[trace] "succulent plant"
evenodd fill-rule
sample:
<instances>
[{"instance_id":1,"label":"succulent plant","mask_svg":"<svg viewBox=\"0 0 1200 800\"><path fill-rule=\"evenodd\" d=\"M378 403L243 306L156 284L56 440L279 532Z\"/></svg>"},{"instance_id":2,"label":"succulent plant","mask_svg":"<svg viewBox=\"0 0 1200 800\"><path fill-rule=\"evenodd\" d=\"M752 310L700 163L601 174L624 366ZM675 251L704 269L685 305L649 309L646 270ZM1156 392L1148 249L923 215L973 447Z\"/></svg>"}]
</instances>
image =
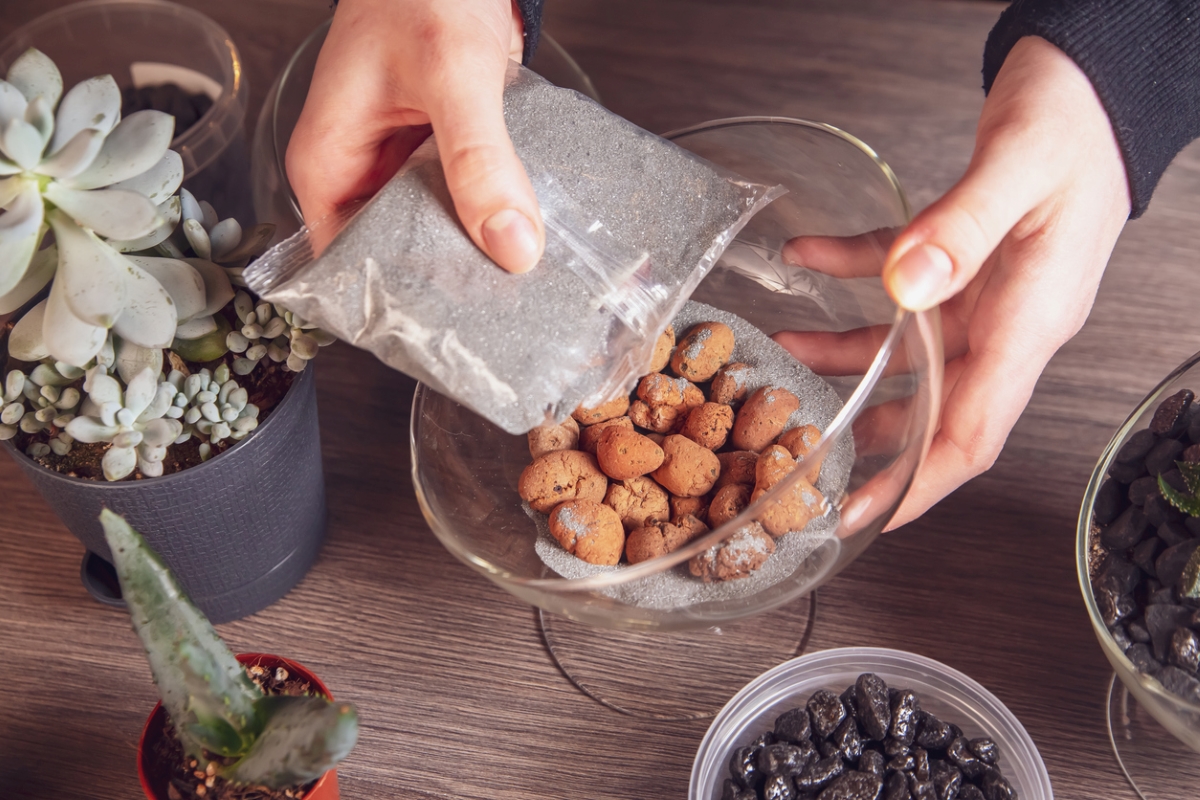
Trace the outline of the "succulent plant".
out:
<instances>
[{"instance_id":1,"label":"succulent plant","mask_svg":"<svg viewBox=\"0 0 1200 800\"><path fill-rule=\"evenodd\" d=\"M1166 481L1160 473L1157 479L1158 487L1163 497L1175 508L1193 517L1200 517L1200 464L1177 460L1176 465L1184 480L1186 491L1179 491ZM1200 597L1200 547L1189 559L1185 566L1181 581L1181 590L1186 597L1195 599Z\"/></svg>"},{"instance_id":2,"label":"succulent plant","mask_svg":"<svg viewBox=\"0 0 1200 800\"><path fill-rule=\"evenodd\" d=\"M211 446L229 438L236 441L245 437L257 427L260 410L257 405L248 402L248 392L232 378L229 366L221 364L212 373L206 368L189 376L175 369L166 378L175 391L171 407L167 412L168 417L182 420L183 428L174 443L182 443L194 436L205 439L200 447L201 459L207 459L211 453Z\"/></svg>"},{"instance_id":3,"label":"succulent plant","mask_svg":"<svg viewBox=\"0 0 1200 800\"><path fill-rule=\"evenodd\" d=\"M37 365L29 376L19 370L10 371L6 377L0 396L0 441L14 438L19 430L31 435L52 426L61 430L74 418L75 409L80 403L81 395L78 389L68 385L84 375L83 371L61 362L47 362ZM30 456L39 457L52 451L61 456L69 452L74 440L65 430L60 431L49 443L37 442Z\"/></svg>"},{"instance_id":4,"label":"succulent plant","mask_svg":"<svg viewBox=\"0 0 1200 800\"><path fill-rule=\"evenodd\" d=\"M146 348L169 346L179 319L174 298L146 270L120 254L153 247L170 234L180 216L179 199L172 197L184 177L181 157L168 149L175 128L172 116L158 111L142 111L120 119L120 91L111 76L92 78L63 93L63 80L52 60L32 48L15 61L0 85L0 207L7 209L0 217L0 314L20 308L51 282L50 296L23 317L11 333L10 352L25 361L49 357L81 368L95 357L111 329L124 339ZM39 249L48 229L54 231L54 245Z\"/></svg>"},{"instance_id":5,"label":"succulent plant","mask_svg":"<svg viewBox=\"0 0 1200 800\"><path fill-rule=\"evenodd\" d=\"M172 384L160 380L149 366L134 377L123 391L119 381L106 373L103 366L95 366L87 371L84 389L87 394L77 416L67 423L66 432L77 441L86 443L107 442L112 444L103 455L102 466L106 480L115 481L127 476L137 467L147 477L161 476L167 448L181 434L183 426L179 421L166 416L176 393Z\"/></svg>"},{"instance_id":6,"label":"succulent plant","mask_svg":"<svg viewBox=\"0 0 1200 800\"><path fill-rule=\"evenodd\" d=\"M187 754L204 760L206 751L233 762L216 765L216 773L235 783L263 785L277 790L309 782L328 771L346 756L357 741L358 727L355 706L315 696L264 695L202 614L192 604L170 571L124 519L106 509L100 516L134 628L143 643L164 707Z\"/></svg>"},{"instance_id":7,"label":"succulent plant","mask_svg":"<svg viewBox=\"0 0 1200 800\"><path fill-rule=\"evenodd\" d=\"M233 363L233 370L240 375L249 374L265 357L277 363L282 362L290 371L299 372L307 367L307 362L316 356L319 347L328 345L337 339L332 335L281 306L262 301L256 305L248 293L239 290L234 299L235 311L243 327L227 334L226 345L231 352L239 354Z\"/></svg>"}]
</instances>

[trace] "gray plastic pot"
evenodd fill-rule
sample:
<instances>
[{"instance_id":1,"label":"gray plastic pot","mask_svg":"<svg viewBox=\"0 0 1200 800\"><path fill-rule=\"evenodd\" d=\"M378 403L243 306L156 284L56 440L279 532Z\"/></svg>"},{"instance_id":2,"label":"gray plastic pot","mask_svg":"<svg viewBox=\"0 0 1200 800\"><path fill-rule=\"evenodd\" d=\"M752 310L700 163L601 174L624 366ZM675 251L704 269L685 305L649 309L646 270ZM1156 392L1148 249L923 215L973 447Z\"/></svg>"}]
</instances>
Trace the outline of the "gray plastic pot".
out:
<instances>
[{"instance_id":1,"label":"gray plastic pot","mask_svg":"<svg viewBox=\"0 0 1200 800\"><path fill-rule=\"evenodd\" d=\"M203 464L163 477L113 483L75 479L38 465L6 441L3 445L67 527L89 549L80 574L87 589L102 602L120 603L110 590L106 592L102 579L113 568L96 558L111 559L98 518L102 506L124 515L171 568L197 606L214 622L231 621L259 611L282 597L304 576L313 563L323 541L327 518L313 365L300 373L283 399L250 436Z\"/></svg>"}]
</instances>

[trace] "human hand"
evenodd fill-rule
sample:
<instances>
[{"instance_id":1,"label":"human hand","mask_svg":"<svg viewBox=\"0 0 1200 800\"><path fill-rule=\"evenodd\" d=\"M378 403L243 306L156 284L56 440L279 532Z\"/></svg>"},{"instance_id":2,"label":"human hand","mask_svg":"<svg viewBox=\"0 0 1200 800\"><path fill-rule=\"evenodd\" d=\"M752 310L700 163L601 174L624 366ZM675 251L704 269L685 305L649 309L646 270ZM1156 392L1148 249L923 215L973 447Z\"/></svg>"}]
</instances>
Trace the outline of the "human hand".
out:
<instances>
[{"instance_id":1,"label":"human hand","mask_svg":"<svg viewBox=\"0 0 1200 800\"><path fill-rule=\"evenodd\" d=\"M539 261L544 245L544 228L532 186L511 144L503 118L502 93L510 57L520 61L523 45L523 24L513 0L341 0L318 59L305 105L293 133L286 157L288 175L307 222L314 223L348 201L369 197L381 188L432 130L437 136L439 152L457 215L474 242L498 264L511 272L526 272Z\"/></svg>"},{"instance_id":2,"label":"human hand","mask_svg":"<svg viewBox=\"0 0 1200 800\"><path fill-rule=\"evenodd\" d=\"M1026 37L1012 47L980 114L974 154L963 178L940 199L924 210L890 244L882 273L885 286L898 304L913 311L941 305L946 361L940 420L929 453L889 527L895 528L919 516L961 484L991 467L1030 397L1040 373L1054 353L1081 328L1089 312L1110 253L1131 209L1124 163L1109 120L1088 78L1062 51L1041 38ZM820 269L822 261L853 271L855 256L871 256L885 232L876 232L838 249L830 240L796 239L784 252L794 262ZM777 338L803 360L816 349L812 334L777 334ZM877 338L862 331L841 335L845 345ZM839 347L823 334L822 347Z\"/></svg>"}]
</instances>

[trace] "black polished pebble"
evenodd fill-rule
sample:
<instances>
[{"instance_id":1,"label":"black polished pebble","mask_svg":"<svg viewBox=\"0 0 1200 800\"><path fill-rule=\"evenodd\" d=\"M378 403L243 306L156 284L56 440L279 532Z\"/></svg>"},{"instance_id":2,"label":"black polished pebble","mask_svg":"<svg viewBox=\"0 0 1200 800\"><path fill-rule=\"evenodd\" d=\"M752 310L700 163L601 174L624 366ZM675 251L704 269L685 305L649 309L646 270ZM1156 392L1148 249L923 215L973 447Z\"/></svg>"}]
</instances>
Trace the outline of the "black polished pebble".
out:
<instances>
[{"instance_id":1,"label":"black polished pebble","mask_svg":"<svg viewBox=\"0 0 1200 800\"><path fill-rule=\"evenodd\" d=\"M988 765L993 766L999 761L999 749L994 740L986 737L969 740L969 747L971 751L979 760Z\"/></svg>"},{"instance_id":2,"label":"black polished pebble","mask_svg":"<svg viewBox=\"0 0 1200 800\"><path fill-rule=\"evenodd\" d=\"M1018 793L996 768L987 767L978 785L983 795L986 800L1017 800Z\"/></svg>"},{"instance_id":3,"label":"black polished pebble","mask_svg":"<svg viewBox=\"0 0 1200 800\"><path fill-rule=\"evenodd\" d=\"M1200 541L1190 539L1166 548L1157 558L1155 564L1155 577L1166 585L1178 583L1182 577L1183 571L1188 561L1195 550L1200 545Z\"/></svg>"},{"instance_id":4,"label":"black polished pebble","mask_svg":"<svg viewBox=\"0 0 1200 800\"><path fill-rule=\"evenodd\" d=\"M1100 536L1102 544L1114 553L1118 553L1137 544L1147 533L1149 526L1144 513L1139 507L1131 505L1124 511L1107 527L1102 530Z\"/></svg>"},{"instance_id":5,"label":"black polished pebble","mask_svg":"<svg viewBox=\"0 0 1200 800\"><path fill-rule=\"evenodd\" d=\"M891 739L906 745L911 744L916 736L919 721L918 714L920 710L919 701L915 693L907 689L895 691L890 697L891 724L888 732Z\"/></svg>"},{"instance_id":6,"label":"black polished pebble","mask_svg":"<svg viewBox=\"0 0 1200 800\"><path fill-rule=\"evenodd\" d=\"M1133 643L1140 643L1147 644L1151 641L1149 632L1142 620L1133 620L1126 625L1126 629Z\"/></svg>"},{"instance_id":7,"label":"black polished pebble","mask_svg":"<svg viewBox=\"0 0 1200 800\"><path fill-rule=\"evenodd\" d=\"M791 777L783 775L774 775L767 778L764 784L762 793L764 800L795 800L796 796L796 792Z\"/></svg>"},{"instance_id":8,"label":"black polished pebble","mask_svg":"<svg viewBox=\"0 0 1200 800\"><path fill-rule=\"evenodd\" d=\"M871 749L864 749L858 761L857 770L874 774L882 778L885 774L886 770L886 759L883 753L877 750Z\"/></svg>"},{"instance_id":9,"label":"black polished pebble","mask_svg":"<svg viewBox=\"0 0 1200 800\"><path fill-rule=\"evenodd\" d=\"M1007 781L997 781L1000 753L995 741L985 736L968 740L957 726L921 709L918 695L910 689L891 689L877 676L866 672L840 697L827 689L815 693L804 707L790 709L776 718L773 731L762 734L749 745L735 749L729 762L730 780L725 781L721 800L957 800L989 800L989 792L1003 797ZM1146 657L1153 661L1149 646L1141 645ZM986 790L982 782L986 776L991 783ZM1195 650L1200 655L1200 636Z\"/></svg>"},{"instance_id":10,"label":"black polished pebble","mask_svg":"<svg viewBox=\"0 0 1200 800\"><path fill-rule=\"evenodd\" d=\"M1184 444L1174 439L1163 439L1151 449L1146 458L1144 464L1148 475L1157 478L1158 475L1165 473L1175 468L1175 464L1184 449Z\"/></svg>"},{"instance_id":11,"label":"black polished pebble","mask_svg":"<svg viewBox=\"0 0 1200 800\"><path fill-rule=\"evenodd\" d=\"M841 775L819 794L817 800L876 800L882 790L883 780L878 776L872 774L855 771L848 771Z\"/></svg>"},{"instance_id":12,"label":"black polished pebble","mask_svg":"<svg viewBox=\"0 0 1200 800\"><path fill-rule=\"evenodd\" d=\"M802 773L794 778L794 784L797 790L800 791L823 788L846 770L845 764L837 755L813 761Z\"/></svg>"},{"instance_id":13,"label":"black polished pebble","mask_svg":"<svg viewBox=\"0 0 1200 800\"><path fill-rule=\"evenodd\" d=\"M838 727L846 715L846 709L838 696L829 690L819 690L808 700L807 709L811 716L813 735L822 739L828 738Z\"/></svg>"},{"instance_id":14,"label":"black polished pebble","mask_svg":"<svg viewBox=\"0 0 1200 800\"><path fill-rule=\"evenodd\" d=\"M1129 504L1127 493L1122 484L1109 477L1101 486L1097 493L1093 507L1093 513L1094 521L1100 525L1106 525L1116 518Z\"/></svg>"},{"instance_id":15,"label":"black polished pebble","mask_svg":"<svg viewBox=\"0 0 1200 800\"><path fill-rule=\"evenodd\" d=\"M1195 632L1188 628L1180 626L1174 631L1169 645L1167 662L1193 674L1200 672L1200 639Z\"/></svg>"},{"instance_id":16,"label":"black polished pebble","mask_svg":"<svg viewBox=\"0 0 1200 800\"><path fill-rule=\"evenodd\" d=\"M1138 609L1135 601L1130 594L1117 594L1106 589L1097 589L1094 594L1103 620L1107 626L1113 626L1135 614Z\"/></svg>"},{"instance_id":17,"label":"black polished pebble","mask_svg":"<svg viewBox=\"0 0 1200 800\"><path fill-rule=\"evenodd\" d=\"M882 800L912 800L912 796L909 790L907 776L899 772L891 772L885 779Z\"/></svg>"},{"instance_id":18,"label":"black polished pebble","mask_svg":"<svg viewBox=\"0 0 1200 800\"><path fill-rule=\"evenodd\" d=\"M1150 634L1152 647L1155 658L1160 661L1164 660L1170 639L1176 628L1187 624L1194 610L1181 605L1163 604L1147 605L1145 612L1145 623Z\"/></svg>"},{"instance_id":19,"label":"black polished pebble","mask_svg":"<svg viewBox=\"0 0 1200 800\"><path fill-rule=\"evenodd\" d=\"M1159 437L1147 428L1133 433L1117 452L1114 461L1118 464L1131 464L1144 462L1145 458L1153 447L1157 444Z\"/></svg>"},{"instance_id":20,"label":"black polished pebble","mask_svg":"<svg viewBox=\"0 0 1200 800\"><path fill-rule=\"evenodd\" d=\"M855 686L855 695L857 707L857 716L867 739L878 741L882 741L887 737L891 724L890 696L886 683L874 673L865 673L857 679Z\"/></svg>"},{"instance_id":21,"label":"black polished pebble","mask_svg":"<svg viewBox=\"0 0 1200 800\"><path fill-rule=\"evenodd\" d=\"M1192 703L1200 703L1200 681L1196 677L1177 667L1168 665L1160 670L1155 676L1167 690Z\"/></svg>"},{"instance_id":22,"label":"black polished pebble","mask_svg":"<svg viewBox=\"0 0 1200 800\"><path fill-rule=\"evenodd\" d=\"M1158 556L1165 547L1159 535L1144 540L1134 547L1132 554L1132 562L1146 574L1152 577L1156 576L1155 567L1155 562Z\"/></svg>"},{"instance_id":23,"label":"black polished pebble","mask_svg":"<svg viewBox=\"0 0 1200 800\"><path fill-rule=\"evenodd\" d=\"M1156 538L1159 539L1164 547L1171 546L1194 538L1198 535L1190 529L1187 524L1187 520L1182 522L1178 521L1168 522L1158 527L1156 531Z\"/></svg>"},{"instance_id":24,"label":"black polished pebble","mask_svg":"<svg viewBox=\"0 0 1200 800\"><path fill-rule=\"evenodd\" d=\"M1141 674L1154 675L1161 670L1163 664L1155 658L1149 644L1137 643L1130 647L1125 654Z\"/></svg>"},{"instance_id":25,"label":"black polished pebble","mask_svg":"<svg viewBox=\"0 0 1200 800\"><path fill-rule=\"evenodd\" d=\"M1099 588L1107 590L1117 594L1126 594L1135 590L1143 575L1136 565L1118 556L1112 555L1107 560L1096 579L1095 583Z\"/></svg>"},{"instance_id":26,"label":"black polished pebble","mask_svg":"<svg viewBox=\"0 0 1200 800\"><path fill-rule=\"evenodd\" d=\"M933 783L938 800L954 800L960 790L963 779L963 774L958 768L944 761L936 761L931 764L931 774L930 779Z\"/></svg>"},{"instance_id":27,"label":"black polished pebble","mask_svg":"<svg viewBox=\"0 0 1200 800\"><path fill-rule=\"evenodd\" d=\"M794 708L780 715L775 721L774 732L775 736L782 740L792 742L809 741L811 736L811 725L809 713L806 708Z\"/></svg>"},{"instance_id":28,"label":"black polished pebble","mask_svg":"<svg viewBox=\"0 0 1200 800\"><path fill-rule=\"evenodd\" d=\"M1127 498L1130 503L1139 507L1143 506L1148 498L1155 494L1159 493L1157 477L1146 475L1132 482L1129 486L1127 492Z\"/></svg>"},{"instance_id":29,"label":"black polished pebble","mask_svg":"<svg viewBox=\"0 0 1200 800\"><path fill-rule=\"evenodd\" d=\"M1167 586L1154 591L1147 590L1147 605L1174 605L1177 597L1173 586Z\"/></svg>"},{"instance_id":30,"label":"black polished pebble","mask_svg":"<svg viewBox=\"0 0 1200 800\"><path fill-rule=\"evenodd\" d=\"M1128 485L1138 478L1146 474L1145 463L1142 461L1130 464L1120 464L1114 463L1109 470L1109 474L1112 479L1122 484Z\"/></svg>"},{"instance_id":31,"label":"black polished pebble","mask_svg":"<svg viewBox=\"0 0 1200 800\"><path fill-rule=\"evenodd\" d=\"M1123 652L1134 643L1123 624L1117 624L1109 628L1109 632L1114 641Z\"/></svg>"},{"instance_id":32,"label":"black polished pebble","mask_svg":"<svg viewBox=\"0 0 1200 800\"><path fill-rule=\"evenodd\" d=\"M1156 528L1167 523L1181 520L1183 516L1182 512L1175 508L1160 494L1156 493L1147 499L1143 508L1143 512L1146 520L1149 525Z\"/></svg>"},{"instance_id":33,"label":"black polished pebble","mask_svg":"<svg viewBox=\"0 0 1200 800\"><path fill-rule=\"evenodd\" d=\"M776 743L764 747L758 751L756 758L756 765L758 770L765 775L769 776L784 775L791 776L803 771L815 754L811 746L806 750L789 743Z\"/></svg>"},{"instance_id":34,"label":"black polished pebble","mask_svg":"<svg viewBox=\"0 0 1200 800\"><path fill-rule=\"evenodd\" d=\"M1149 431L1159 436L1177 436L1186 430L1188 423L1187 413L1194 397L1194 393L1188 389L1182 389L1161 402L1156 410L1148 427Z\"/></svg>"}]
</instances>

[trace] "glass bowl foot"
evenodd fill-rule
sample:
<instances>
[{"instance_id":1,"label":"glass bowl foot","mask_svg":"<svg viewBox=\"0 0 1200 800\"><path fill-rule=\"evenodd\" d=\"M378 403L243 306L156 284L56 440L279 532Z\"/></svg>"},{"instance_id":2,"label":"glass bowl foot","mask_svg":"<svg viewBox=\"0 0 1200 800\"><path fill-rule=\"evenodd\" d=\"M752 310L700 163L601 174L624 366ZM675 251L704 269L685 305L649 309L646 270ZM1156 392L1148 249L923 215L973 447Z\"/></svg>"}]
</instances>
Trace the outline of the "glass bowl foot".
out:
<instances>
[{"instance_id":1,"label":"glass bowl foot","mask_svg":"<svg viewBox=\"0 0 1200 800\"><path fill-rule=\"evenodd\" d=\"M705 629L677 632L638 632L602 629L539 610L540 625L547 649L562 673L585 694L613 710L635 717L663 720L684 720L712 718L738 689L763 671L803 653L810 640L817 608L815 591L778 609Z\"/></svg>"},{"instance_id":2,"label":"glass bowl foot","mask_svg":"<svg viewBox=\"0 0 1200 800\"><path fill-rule=\"evenodd\" d=\"M1109 687L1107 710L1107 725L1113 750L1119 765L1137 794L1144 800L1171 800L1195 795L1196 787L1200 785L1200 754L1189 749L1145 711L1114 674Z\"/></svg>"}]
</instances>

